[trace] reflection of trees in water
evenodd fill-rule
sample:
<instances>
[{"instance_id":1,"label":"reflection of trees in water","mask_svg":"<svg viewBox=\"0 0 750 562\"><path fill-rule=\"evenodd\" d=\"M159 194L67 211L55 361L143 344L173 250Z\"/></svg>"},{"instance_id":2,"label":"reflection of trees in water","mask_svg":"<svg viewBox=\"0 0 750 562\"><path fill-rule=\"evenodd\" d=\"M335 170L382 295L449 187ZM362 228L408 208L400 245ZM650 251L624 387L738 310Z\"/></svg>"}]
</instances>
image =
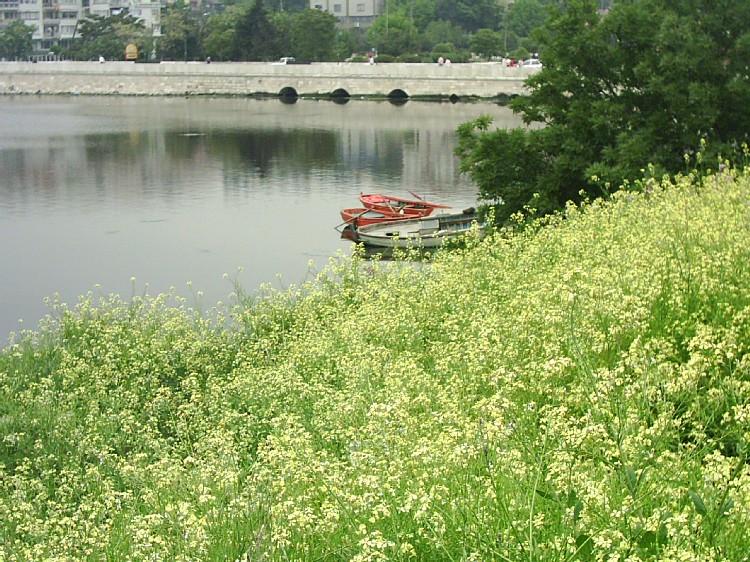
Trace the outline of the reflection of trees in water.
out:
<instances>
[{"instance_id":1,"label":"reflection of trees in water","mask_svg":"<svg viewBox=\"0 0 750 562\"><path fill-rule=\"evenodd\" d=\"M4 172L4 193L21 193L21 189L58 191L64 184L70 192L81 189L83 183L94 185L100 194L116 191L124 196L129 190L136 194L156 185L162 194L176 193L199 183L198 178L222 182L225 188L238 189L268 185L267 179L286 181L324 175L350 176L353 183L366 175L379 181L403 183L408 189L429 185L445 184L450 189L455 183L456 169L453 161L451 133L447 131L382 129L373 123L368 127L346 128L267 128L232 130L217 129L177 131L160 129L85 135L78 137L51 138L44 144L28 148L0 150L0 163Z\"/></svg>"},{"instance_id":2,"label":"reflection of trees in water","mask_svg":"<svg viewBox=\"0 0 750 562\"><path fill-rule=\"evenodd\" d=\"M339 134L333 131L296 129L285 130L259 129L248 131L213 132L206 138L209 152L222 162L224 170L230 173L239 169L256 173L261 178L271 175L272 170L282 170L286 169L305 170L312 168L329 168L336 165L339 142Z\"/></svg>"}]
</instances>

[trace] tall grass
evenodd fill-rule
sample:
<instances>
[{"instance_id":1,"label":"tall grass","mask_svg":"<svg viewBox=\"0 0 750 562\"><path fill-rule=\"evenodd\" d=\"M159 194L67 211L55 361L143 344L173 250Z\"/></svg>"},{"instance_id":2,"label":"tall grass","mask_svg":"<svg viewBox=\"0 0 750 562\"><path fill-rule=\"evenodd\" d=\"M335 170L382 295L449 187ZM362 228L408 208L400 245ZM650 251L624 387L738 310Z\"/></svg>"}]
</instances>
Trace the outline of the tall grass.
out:
<instances>
[{"instance_id":1,"label":"tall grass","mask_svg":"<svg viewBox=\"0 0 750 562\"><path fill-rule=\"evenodd\" d=\"M515 233L501 232L449 254L439 254L429 269L366 263L357 258L333 262L314 284L252 301L244 297L231 311L232 325L196 314L167 295L98 301L90 294L71 310L58 303L40 330L23 334L0 355L0 560L216 560L498 560L525 561L750 560L750 524L750 176L747 170L728 170L699 181L689 175L672 182L645 181L640 192L620 191L609 203L594 202Z\"/></svg>"}]
</instances>

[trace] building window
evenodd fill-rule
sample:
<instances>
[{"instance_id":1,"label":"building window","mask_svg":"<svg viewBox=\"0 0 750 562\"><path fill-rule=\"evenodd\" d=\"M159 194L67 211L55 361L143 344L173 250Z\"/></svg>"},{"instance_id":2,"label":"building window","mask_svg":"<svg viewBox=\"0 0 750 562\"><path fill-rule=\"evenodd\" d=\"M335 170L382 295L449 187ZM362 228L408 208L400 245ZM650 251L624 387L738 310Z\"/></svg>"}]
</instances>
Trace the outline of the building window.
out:
<instances>
[{"instance_id":1,"label":"building window","mask_svg":"<svg viewBox=\"0 0 750 562\"><path fill-rule=\"evenodd\" d=\"M357 12L365 12L365 4L363 3L358 3L357 6Z\"/></svg>"},{"instance_id":2,"label":"building window","mask_svg":"<svg viewBox=\"0 0 750 562\"><path fill-rule=\"evenodd\" d=\"M335 4L334 7L334 13L341 13L341 5L339 4Z\"/></svg>"},{"instance_id":3,"label":"building window","mask_svg":"<svg viewBox=\"0 0 750 562\"><path fill-rule=\"evenodd\" d=\"M323 6L320 4L316 4L315 3L314 8L319 10L323 10Z\"/></svg>"}]
</instances>

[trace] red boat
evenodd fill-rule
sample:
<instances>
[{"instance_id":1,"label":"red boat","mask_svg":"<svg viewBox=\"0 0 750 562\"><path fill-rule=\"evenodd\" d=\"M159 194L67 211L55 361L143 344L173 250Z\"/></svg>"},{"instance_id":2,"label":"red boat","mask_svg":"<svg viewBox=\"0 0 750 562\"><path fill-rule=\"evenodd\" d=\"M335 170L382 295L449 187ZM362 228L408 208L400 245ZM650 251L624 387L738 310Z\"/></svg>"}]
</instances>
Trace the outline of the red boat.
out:
<instances>
[{"instance_id":1,"label":"red boat","mask_svg":"<svg viewBox=\"0 0 750 562\"><path fill-rule=\"evenodd\" d=\"M418 199L409 199L393 196L378 194L364 194L360 193L360 200L365 208L381 212L385 214L404 214L408 213L412 216L429 216L436 208L449 208L449 206L441 204L429 202L412 193Z\"/></svg>"},{"instance_id":2,"label":"red boat","mask_svg":"<svg viewBox=\"0 0 750 562\"><path fill-rule=\"evenodd\" d=\"M396 221L415 218L423 216L419 211L414 211L405 207L402 212L387 212L364 208L348 208L340 211L341 217L345 223L357 227L378 223Z\"/></svg>"}]
</instances>

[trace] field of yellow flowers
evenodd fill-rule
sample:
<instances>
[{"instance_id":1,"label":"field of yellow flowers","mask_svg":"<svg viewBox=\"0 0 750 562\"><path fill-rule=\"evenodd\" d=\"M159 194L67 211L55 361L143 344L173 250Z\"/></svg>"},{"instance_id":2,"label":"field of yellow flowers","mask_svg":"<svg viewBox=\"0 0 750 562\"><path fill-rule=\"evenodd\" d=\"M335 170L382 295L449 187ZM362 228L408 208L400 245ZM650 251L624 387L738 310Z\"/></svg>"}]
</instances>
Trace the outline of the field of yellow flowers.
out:
<instances>
[{"instance_id":1,"label":"field of yellow flowers","mask_svg":"<svg viewBox=\"0 0 750 562\"><path fill-rule=\"evenodd\" d=\"M528 561L750 561L750 170L729 169L707 177L641 182L638 190L622 190L607 203L593 202L514 233L501 231L450 253L438 254L428 267L340 258L312 284L263 297L239 297L237 306L202 314L172 295L130 299L84 297L75 308L53 303L50 316L37 331L20 334L0 355L0 561L234 561L317 560Z\"/></svg>"}]
</instances>

